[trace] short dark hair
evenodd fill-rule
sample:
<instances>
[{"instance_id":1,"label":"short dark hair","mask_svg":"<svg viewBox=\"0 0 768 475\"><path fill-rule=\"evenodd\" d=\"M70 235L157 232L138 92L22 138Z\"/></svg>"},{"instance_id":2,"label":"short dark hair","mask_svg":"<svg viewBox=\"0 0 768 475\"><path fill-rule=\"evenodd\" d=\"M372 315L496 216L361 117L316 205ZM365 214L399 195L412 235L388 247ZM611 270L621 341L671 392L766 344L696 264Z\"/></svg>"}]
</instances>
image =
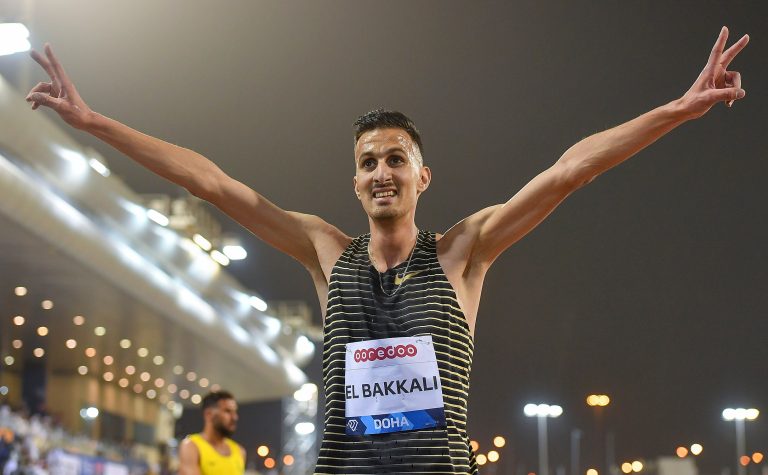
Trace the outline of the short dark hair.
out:
<instances>
[{"instance_id":1,"label":"short dark hair","mask_svg":"<svg viewBox=\"0 0 768 475\"><path fill-rule=\"evenodd\" d=\"M417 145L421 154L423 155L423 146L420 134L416 128L414 122L403 113L396 111L391 111L380 108L369 112L359 117L353 124L355 131L355 145L364 133L374 129L385 128L399 128L406 131Z\"/></svg>"},{"instance_id":2,"label":"short dark hair","mask_svg":"<svg viewBox=\"0 0 768 475\"><path fill-rule=\"evenodd\" d=\"M224 400L235 399L233 395L227 391L222 390L218 391L214 391L210 392L203 397L202 402L202 411L208 408L217 406L220 400Z\"/></svg>"}]
</instances>

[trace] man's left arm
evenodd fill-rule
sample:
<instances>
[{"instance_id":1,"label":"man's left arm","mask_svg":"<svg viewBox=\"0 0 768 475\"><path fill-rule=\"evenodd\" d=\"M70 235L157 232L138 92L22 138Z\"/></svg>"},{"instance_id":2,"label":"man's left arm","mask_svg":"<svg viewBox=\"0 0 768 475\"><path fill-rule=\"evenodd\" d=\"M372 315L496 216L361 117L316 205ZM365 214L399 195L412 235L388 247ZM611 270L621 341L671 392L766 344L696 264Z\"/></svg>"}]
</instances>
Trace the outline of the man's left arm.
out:
<instances>
[{"instance_id":1,"label":"man's left arm","mask_svg":"<svg viewBox=\"0 0 768 475\"><path fill-rule=\"evenodd\" d=\"M680 98L614 128L592 135L569 148L555 164L534 178L506 203L488 208L467 219L465 223L456 226L474 235L470 253L466 257L467 266L478 265L481 269L493 262L498 255L533 229L557 207L567 196L605 171L621 163L686 121L700 117L718 102L723 102L730 107L734 101L744 97L745 92L741 87L741 78L738 72L727 70L729 64L746 45L749 39L747 34L728 49L724 50L728 35L727 27L723 27L703 71L688 91Z\"/></svg>"},{"instance_id":2,"label":"man's left arm","mask_svg":"<svg viewBox=\"0 0 768 475\"><path fill-rule=\"evenodd\" d=\"M247 467L247 452L243 446L239 444L238 445L239 449L241 452L242 458L245 466L246 465Z\"/></svg>"}]
</instances>

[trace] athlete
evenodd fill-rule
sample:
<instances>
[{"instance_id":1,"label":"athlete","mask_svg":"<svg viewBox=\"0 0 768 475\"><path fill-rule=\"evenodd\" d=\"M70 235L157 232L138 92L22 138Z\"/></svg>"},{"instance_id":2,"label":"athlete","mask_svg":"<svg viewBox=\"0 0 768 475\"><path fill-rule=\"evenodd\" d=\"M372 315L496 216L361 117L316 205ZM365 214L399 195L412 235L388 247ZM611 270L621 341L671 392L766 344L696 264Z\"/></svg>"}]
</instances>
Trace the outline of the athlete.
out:
<instances>
[{"instance_id":1,"label":"athlete","mask_svg":"<svg viewBox=\"0 0 768 475\"><path fill-rule=\"evenodd\" d=\"M204 425L201 433L189 435L181 442L179 450L179 475L243 475L245 467L246 453L244 448L235 442L231 438L235 431L238 419L238 405L231 393L224 391L217 391L207 394L202 401L202 406Z\"/></svg>"},{"instance_id":2,"label":"athlete","mask_svg":"<svg viewBox=\"0 0 768 475\"><path fill-rule=\"evenodd\" d=\"M419 230L415 222L416 204L431 182L430 168L424 165L422 139L412 122L401 113L378 110L364 115L355 124L354 158L355 162L354 191L368 217L370 232L354 239L317 216L283 210L252 189L230 177L208 159L192 151L143 134L89 109L47 44L44 55L31 53L52 79L33 88L27 98L34 109L41 105L55 110L64 121L103 140L147 168L217 206L264 241L296 259L305 267L314 282L324 318L324 385L327 404L323 440L315 473L477 473L477 468L466 433L467 395L473 348L473 334L485 274L498 255L532 230L573 192L689 120L699 118L720 101L729 106L745 96L739 72L726 70L750 39L745 35L726 50L728 30L723 26L703 70L688 91L678 98L617 127L591 136L572 146L549 168L538 175L505 203L485 208L460 221L442 235Z\"/></svg>"}]
</instances>

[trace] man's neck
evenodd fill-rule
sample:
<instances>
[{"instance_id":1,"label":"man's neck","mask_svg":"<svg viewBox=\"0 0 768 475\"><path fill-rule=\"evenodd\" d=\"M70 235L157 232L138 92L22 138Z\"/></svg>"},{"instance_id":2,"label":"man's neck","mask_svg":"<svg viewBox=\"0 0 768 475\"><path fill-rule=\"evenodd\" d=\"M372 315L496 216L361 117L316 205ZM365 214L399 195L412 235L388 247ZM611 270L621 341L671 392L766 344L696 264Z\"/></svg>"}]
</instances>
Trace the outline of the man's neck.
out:
<instances>
[{"instance_id":1,"label":"man's neck","mask_svg":"<svg viewBox=\"0 0 768 475\"><path fill-rule=\"evenodd\" d=\"M201 434L204 439L211 445L215 447L219 446L224 443L225 437L216 430L212 428L205 427Z\"/></svg>"},{"instance_id":2,"label":"man's neck","mask_svg":"<svg viewBox=\"0 0 768 475\"><path fill-rule=\"evenodd\" d=\"M383 272L396 266L408 259L415 245L416 238L418 234L418 229L412 220L398 223L370 220L371 237L369 250L371 254L373 263L379 271Z\"/></svg>"}]
</instances>

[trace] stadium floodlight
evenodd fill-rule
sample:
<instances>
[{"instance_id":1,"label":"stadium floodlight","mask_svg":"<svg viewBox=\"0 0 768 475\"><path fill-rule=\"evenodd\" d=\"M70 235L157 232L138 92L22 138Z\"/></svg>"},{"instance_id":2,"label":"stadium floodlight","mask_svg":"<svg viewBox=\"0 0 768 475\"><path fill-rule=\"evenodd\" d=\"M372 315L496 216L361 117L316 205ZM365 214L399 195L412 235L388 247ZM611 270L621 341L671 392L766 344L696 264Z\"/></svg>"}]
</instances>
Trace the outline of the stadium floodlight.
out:
<instances>
[{"instance_id":1,"label":"stadium floodlight","mask_svg":"<svg viewBox=\"0 0 768 475\"><path fill-rule=\"evenodd\" d=\"M24 52L31 49L31 45L28 39L30 35L29 30L21 23L0 23L0 56L4 55L8 55L20 52Z\"/></svg>"}]
</instances>

